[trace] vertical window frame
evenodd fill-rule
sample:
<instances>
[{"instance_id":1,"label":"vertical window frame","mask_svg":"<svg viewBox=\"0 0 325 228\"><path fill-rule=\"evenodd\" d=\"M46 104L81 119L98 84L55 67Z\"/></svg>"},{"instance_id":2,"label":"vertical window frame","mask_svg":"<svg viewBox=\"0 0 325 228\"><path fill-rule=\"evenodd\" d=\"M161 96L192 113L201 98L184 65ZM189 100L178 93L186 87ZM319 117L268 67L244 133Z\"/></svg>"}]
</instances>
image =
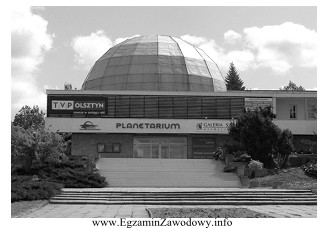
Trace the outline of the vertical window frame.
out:
<instances>
[{"instance_id":1,"label":"vertical window frame","mask_svg":"<svg viewBox=\"0 0 325 228\"><path fill-rule=\"evenodd\" d=\"M289 104L289 118L292 119L297 119L297 105L295 104Z\"/></svg>"}]
</instances>

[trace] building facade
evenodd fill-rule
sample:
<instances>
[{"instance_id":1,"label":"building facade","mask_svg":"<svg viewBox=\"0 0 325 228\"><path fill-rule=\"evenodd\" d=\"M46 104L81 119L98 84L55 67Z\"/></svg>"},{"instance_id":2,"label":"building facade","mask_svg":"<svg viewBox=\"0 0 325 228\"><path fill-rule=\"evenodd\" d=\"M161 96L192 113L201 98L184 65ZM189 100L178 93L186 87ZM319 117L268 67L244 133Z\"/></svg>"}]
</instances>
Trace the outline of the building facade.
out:
<instances>
[{"instance_id":1,"label":"building facade","mask_svg":"<svg viewBox=\"0 0 325 228\"><path fill-rule=\"evenodd\" d=\"M227 91L224 80L216 63L200 49L180 39L168 36L142 36L127 40L111 48L97 61L88 74L81 90L47 90L47 112L46 125L51 131L72 133L72 154L94 158L107 157L132 158L181 159L210 158L217 147L233 143L228 133L228 125L237 118L245 110L260 107L271 106L273 111L277 116L274 122L281 128L287 128L291 130L297 140L306 137L312 136L317 130L317 123L313 107L317 104L317 93L313 91Z\"/></svg>"}]
</instances>

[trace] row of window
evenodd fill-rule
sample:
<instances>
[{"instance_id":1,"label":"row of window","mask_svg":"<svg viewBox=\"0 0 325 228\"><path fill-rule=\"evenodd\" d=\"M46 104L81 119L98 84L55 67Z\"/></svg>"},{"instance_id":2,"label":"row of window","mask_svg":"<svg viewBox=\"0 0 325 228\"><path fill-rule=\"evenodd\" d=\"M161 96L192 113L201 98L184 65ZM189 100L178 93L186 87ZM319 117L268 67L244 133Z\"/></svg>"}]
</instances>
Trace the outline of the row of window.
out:
<instances>
[{"instance_id":1,"label":"row of window","mask_svg":"<svg viewBox=\"0 0 325 228\"><path fill-rule=\"evenodd\" d=\"M244 98L232 97L191 96L160 96L138 95L108 95L94 98L92 97L72 97L63 99L57 96L52 97L48 97L48 117L86 117L121 118L144 118L175 119L227 119L238 118L239 115L243 113L245 106ZM66 100L101 102L105 102L105 110L95 111L97 110L85 110L79 111L71 109L52 109L52 100L64 102ZM289 104L289 119L297 119L297 104ZM313 105L308 105L307 114L307 119L314 119L316 111Z\"/></svg>"},{"instance_id":2,"label":"row of window","mask_svg":"<svg viewBox=\"0 0 325 228\"><path fill-rule=\"evenodd\" d=\"M108 97L107 112L107 117L116 118L162 118L199 119L203 118L214 119L227 119L236 118L244 111L244 99L242 98L200 97L188 96L139 96L116 95Z\"/></svg>"}]
</instances>

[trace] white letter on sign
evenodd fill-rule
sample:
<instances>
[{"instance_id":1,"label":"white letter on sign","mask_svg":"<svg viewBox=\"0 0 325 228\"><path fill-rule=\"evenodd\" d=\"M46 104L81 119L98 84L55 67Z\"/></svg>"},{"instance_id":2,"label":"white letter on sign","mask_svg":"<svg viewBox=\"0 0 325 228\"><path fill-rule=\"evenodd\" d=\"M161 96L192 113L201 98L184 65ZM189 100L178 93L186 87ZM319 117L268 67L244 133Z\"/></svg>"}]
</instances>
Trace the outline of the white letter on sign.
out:
<instances>
[{"instance_id":1,"label":"white letter on sign","mask_svg":"<svg viewBox=\"0 0 325 228\"><path fill-rule=\"evenodd\" d=\"M74 101L64 101L52 100L52 110L73 110L73 109L74 104L73 106Z\"/></svg>"}]
</instances>

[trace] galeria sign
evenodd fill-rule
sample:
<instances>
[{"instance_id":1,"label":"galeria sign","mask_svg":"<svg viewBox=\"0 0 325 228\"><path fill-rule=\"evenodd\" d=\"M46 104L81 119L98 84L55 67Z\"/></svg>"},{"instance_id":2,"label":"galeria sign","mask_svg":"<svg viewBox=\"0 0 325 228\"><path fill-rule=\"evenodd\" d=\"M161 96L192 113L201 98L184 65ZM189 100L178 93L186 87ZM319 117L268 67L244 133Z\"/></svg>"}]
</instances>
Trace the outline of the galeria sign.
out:
<instances>
[{"instance_id":1,"label":"galeria sign","mask_svg":"<svg viewBox=\"0 0 325 228\"><path fill-rule=\"evenodd\" d=\"M63 100L65 101L59 100L52 100L52 110L105 110L105 102L103 101L73 101Z\"/></svg>"}]
</instances>

